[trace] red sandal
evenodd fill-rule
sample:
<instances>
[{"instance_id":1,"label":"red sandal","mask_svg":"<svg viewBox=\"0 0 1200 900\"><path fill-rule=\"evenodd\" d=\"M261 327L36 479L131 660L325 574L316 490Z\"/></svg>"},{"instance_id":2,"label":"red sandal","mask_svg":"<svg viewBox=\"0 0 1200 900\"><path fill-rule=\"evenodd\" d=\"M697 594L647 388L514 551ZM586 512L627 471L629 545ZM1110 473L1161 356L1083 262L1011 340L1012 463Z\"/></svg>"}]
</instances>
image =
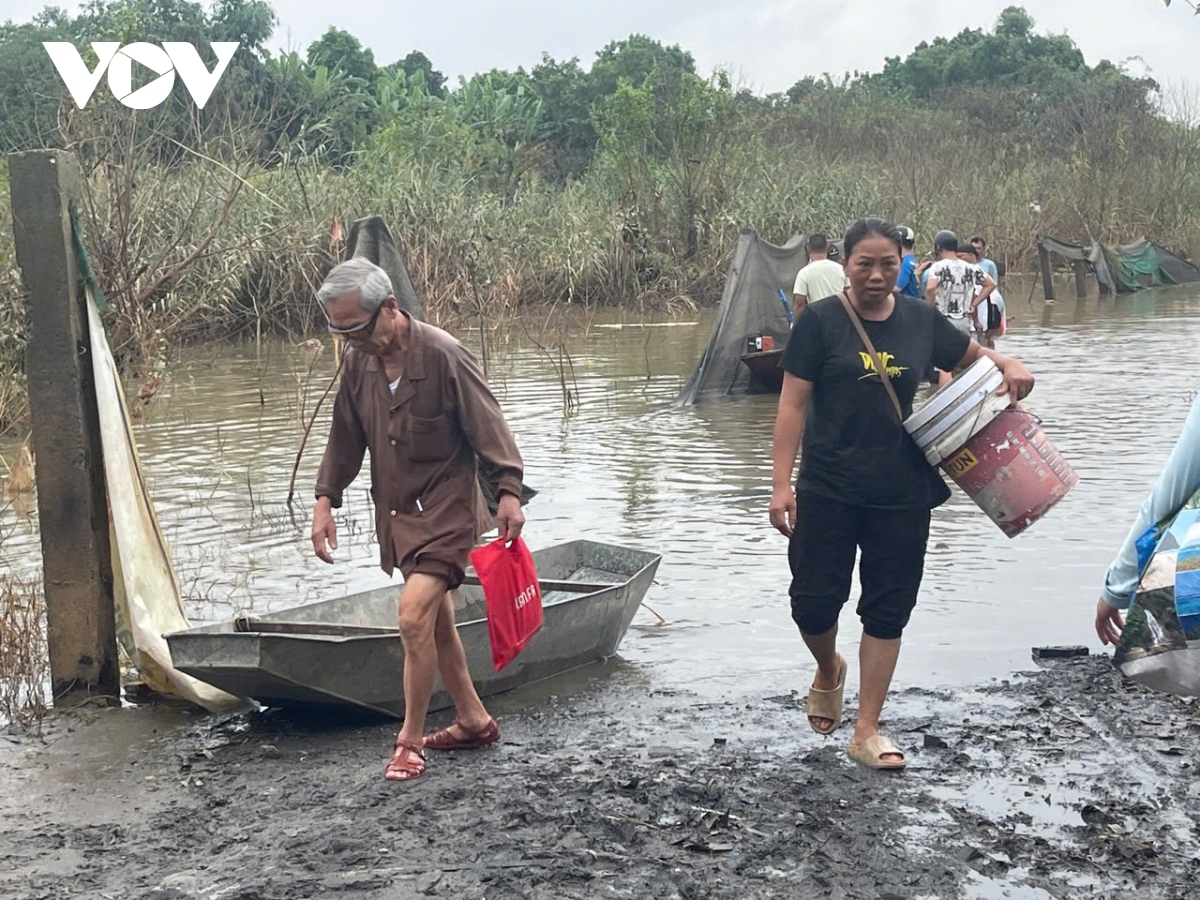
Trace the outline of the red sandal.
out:
<instances>
[{"instance_id":1,"label":"red sandal","mask_svg":"<svg viewBox=\"0 0 1200 900\"><path fill-rule=\"evenodd\" d=\"M424 740L424 747L441 751L460 749L476 749L486 747L499 741L501 736L499 728L494 718L489 718L488 723L481 729L473 733L468 731L459 720L455 719L451 726L426 736ZM467 735L462 738L455 736L450 730L455 724Z\"/></svg>"},{"instance_id":2,"label":"red sandal","mask_svg":"<svg viewBox=\"0 0 1200 900\"><path fill-rule=\"evenodd\" d=\"M426 761L422 748L415 744L398 738L394 746L394 753L385 770L385 779L391 781L404 781L416 779L424 774L426 767Z\"/></svg>"}]
</instances>

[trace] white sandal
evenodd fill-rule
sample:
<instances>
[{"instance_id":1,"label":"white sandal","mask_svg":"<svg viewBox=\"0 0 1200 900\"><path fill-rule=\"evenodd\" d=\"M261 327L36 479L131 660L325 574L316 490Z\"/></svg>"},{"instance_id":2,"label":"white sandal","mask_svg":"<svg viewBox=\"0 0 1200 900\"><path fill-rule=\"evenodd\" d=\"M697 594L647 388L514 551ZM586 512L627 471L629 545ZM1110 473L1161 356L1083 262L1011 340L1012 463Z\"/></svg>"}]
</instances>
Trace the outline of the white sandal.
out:
<instances>
[{"instance_id":1,"label":"white sandal","mask_svg":"<svg viewBox=\"0 0 1200 900\"><path fill-rule=\"evenodd\" d=\"M847 754L853 759L873 769L886 770L900 770L905 768L907 764L906 756L890 738L882 735L876 735L864 741L861 745L851 744L847 746ZM898 755L900 760L884 760L883 755Z\"/></svg>"},{"instance_id":2,"label":"white sandal","mask_svg":"<svg viewBox=\"0 0 1200 900\"><path fill-rule=\"evenodd\" d=\"M841 663L838 686L833 689L824 690L811 687L807 699L807 713L811 729L822 736L828 736L840 727L842 719L845 683L848 666L844 658L839 657ZM819 728L813 720L815 718L830 719L833 724L826 729Z\"/></svg>"}]
</instances>

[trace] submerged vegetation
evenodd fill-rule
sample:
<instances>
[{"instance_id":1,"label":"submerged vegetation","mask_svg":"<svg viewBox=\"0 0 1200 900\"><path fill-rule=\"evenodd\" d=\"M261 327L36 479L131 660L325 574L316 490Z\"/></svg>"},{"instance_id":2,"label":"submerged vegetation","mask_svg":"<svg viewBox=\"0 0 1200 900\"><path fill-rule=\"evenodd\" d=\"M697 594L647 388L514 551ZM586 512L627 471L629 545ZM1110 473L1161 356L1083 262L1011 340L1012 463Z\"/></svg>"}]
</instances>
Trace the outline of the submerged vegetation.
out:
<instances>
[{"instance_id":1,"label":"submerged vegetation","mask_svg":"<svg viewBox=\"0 0 1200 900\"><path fill-rule=\"evenodd\" d=\"M46 686L49 676L46 648L46 627L44 603L39 586L6 576L0 578L0 727L14 725L27 730L39 730L47 709Z\"/></svg>"},{"instance_id":2,"label":"submerged vegetation","mask_svg":"<svg viewBox=\"0 0 1200 900\"><path fill-rule=\"evenodd\" d=\"M785 93L757 96L721 73L700 73L688 51L637 35L604 46L589 63L545 57L529 70L487 72L451 86L420 51L382 66L354 35L332 28L303 54L274 55L266 49L277 20L262 0L217 0L208 8L183 0L96 0L74 16L49 8L28 23L0 26L0 137L6 151L59 146L75 151L87 173L86 241L107 299L111 342L122 363L134 370L153 369L181 341L286 332L298 338L318 324L313 288L340 253L350 220L381 213L402 245L431 320L447 323L504 317L532 304L661 306L715 301L738 229L752 226L772 241L815 230L837 232L864 213L886 214L913 227L921 240L943 226L989 235L995 252L1012 266L1026 264L1037 232L1088 240L1119 241L1144 234L1185 253L1200 221L1200 107L1106 61L1090 66L1068 36L1039 34L1025 11L1010 7L989 31L970 30L920 46L871 74L803 76ZM207 53L209 40L238 40L243 45L209 102L198 111L181 84L162 107L135 113L114 100L104 81L83 111L73 104L42 46L44 40L190 41ZM25 329L4 171L0 173L0 428L22 414Z\"/></svg>"}]
</instances>

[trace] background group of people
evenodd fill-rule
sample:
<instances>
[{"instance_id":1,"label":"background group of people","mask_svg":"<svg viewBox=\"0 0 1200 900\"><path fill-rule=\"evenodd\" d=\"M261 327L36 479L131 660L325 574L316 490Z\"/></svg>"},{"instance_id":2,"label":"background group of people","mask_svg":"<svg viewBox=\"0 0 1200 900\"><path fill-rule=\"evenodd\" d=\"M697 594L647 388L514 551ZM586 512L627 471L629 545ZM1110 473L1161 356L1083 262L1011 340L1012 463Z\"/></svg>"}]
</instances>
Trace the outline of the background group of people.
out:
<instances>
[{"instance_id":1,"label":"background group of people","mask_svg":"<svg viewBox=\"0 0 1200 900\"><path fill-rule=\"evenodd\" d=\"M902 240L903 256L895 290L901 295L930 301L961 331L976 338L984 347L995 348L995 338L1003 334L1005 326L1005 305L998 287L999 274L995 262L987 256L987 242L981 235L974 236L967 242L960 242L956 234L948 230L939 231L934 239L935 255L919 263L914 250L916 233L906 226L897 226ZM818 233L808 239L806 246L810 262L797 274L793 292L793 316L810 301L839 294L848 288L848 280L842 265L829 258L831 245L826 235Z\"/></svg>"}]
</instances>

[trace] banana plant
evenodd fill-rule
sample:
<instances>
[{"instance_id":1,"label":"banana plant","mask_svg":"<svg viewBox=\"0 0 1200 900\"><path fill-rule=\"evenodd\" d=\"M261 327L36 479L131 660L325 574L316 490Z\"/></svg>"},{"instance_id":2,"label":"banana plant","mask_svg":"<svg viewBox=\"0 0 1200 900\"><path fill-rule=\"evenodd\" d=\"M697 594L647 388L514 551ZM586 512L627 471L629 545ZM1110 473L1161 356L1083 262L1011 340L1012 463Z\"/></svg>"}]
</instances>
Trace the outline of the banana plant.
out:
<instances>
[{"instance_id":1,"label":"banana plant","mask_svg":"<svg viewBox=\"0 0 1200 900\"><path fill-rule=\"evenodd\" d=\"M450 103L461 121L482 137L492 138L514 150L533 141L542 122L543 102L523 84L512 90L499 85L490 73L476 76L468 81L460 79L460 88L450 95Z\"/></svg>"}]
</instances>

